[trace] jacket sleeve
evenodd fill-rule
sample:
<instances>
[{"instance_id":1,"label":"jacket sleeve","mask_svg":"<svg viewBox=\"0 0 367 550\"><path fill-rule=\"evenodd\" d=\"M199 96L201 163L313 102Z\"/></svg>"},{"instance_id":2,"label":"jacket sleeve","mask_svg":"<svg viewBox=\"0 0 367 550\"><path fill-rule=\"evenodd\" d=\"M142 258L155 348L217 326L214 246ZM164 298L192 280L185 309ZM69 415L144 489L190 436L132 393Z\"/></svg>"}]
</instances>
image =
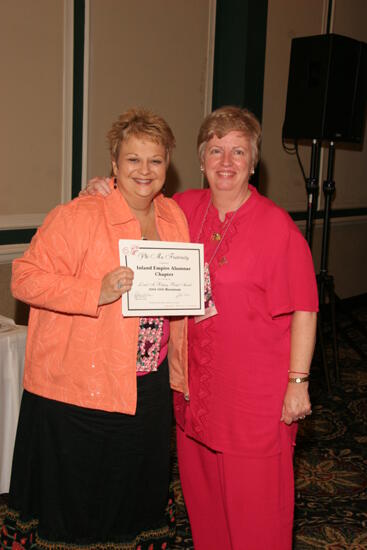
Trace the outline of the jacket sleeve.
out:
<instances>
[{"instance_id":1,"label":"jacket sleeve","mask_svg":"<svg viewBox=\"0 0 367 550\"><path fill-rule=\"evenodd\" d=\"M98 303L102 280L82 271L83 259L88 248L89 234L89 228L87 223L83 223L76 211L78 209L71 202L67 205L57 207L48 215L44 223L32 240L30 246L22 258L17 259L13 262L11 287L14 297L33 306L64 313L85 315L98 317L99 312Z\"/></svg>"}]
</instances>

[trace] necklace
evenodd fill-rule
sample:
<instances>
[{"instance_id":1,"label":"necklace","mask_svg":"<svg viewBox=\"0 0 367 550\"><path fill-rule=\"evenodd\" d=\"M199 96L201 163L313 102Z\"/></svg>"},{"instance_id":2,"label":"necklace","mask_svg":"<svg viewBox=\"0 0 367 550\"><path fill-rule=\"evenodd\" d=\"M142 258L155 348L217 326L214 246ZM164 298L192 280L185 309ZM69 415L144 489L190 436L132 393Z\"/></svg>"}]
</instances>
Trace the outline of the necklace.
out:
<instances>
[{"instance_id":1,"label":"necklace","mask_svg":"<svg viewBox=\"0 0 367 550\"><path fill-rule=\"evenodd\" d=\"M234 211L231 218L225 227L222 236L218 233L212 233L212 239L219 241L209 261L204 264L204 295L205 311L204 315L195 317L195 322L197 323L215 315L218 313L213 299L209 267L212 262L225 238L227 232L244 200L243 200ZM210 198L195 242L199 242L208 214L209 208L212 203L211 196ZM219 262L220 266L228 262L224 256Z\"/></svg>"},{"instance_id":2,"label":"necklace","mask_svg":"<svg viewBox=\"0 0 367 550\"><path fill-rule=\"evenodd\" d=\"M220 247L223 242L227 232L233 221L240 207L244 201L241 202L234 211L232 216L229 221L225 227L222 235L219 233L213 233L211 239L219 241L210 259L207 263L208 267L209 267L217 253ZM198 243L203 231L203 230L207 217L210 206L212 203L211 197L210 197L200 228L196 240Z\"/></svg>"},{"instance_id":3,"label":"necklace","mask_svg":"<svg viewBox=\"0 0 367 550\"><path fill-rule=\"evenodd\" d=\"M156 237L155 232L156 234L155 221L154 210L151 204L149 211L146 215L142 215L136 216L139 222L141 231L141 240L151 240Z\"/></svg>"}]
</instances>

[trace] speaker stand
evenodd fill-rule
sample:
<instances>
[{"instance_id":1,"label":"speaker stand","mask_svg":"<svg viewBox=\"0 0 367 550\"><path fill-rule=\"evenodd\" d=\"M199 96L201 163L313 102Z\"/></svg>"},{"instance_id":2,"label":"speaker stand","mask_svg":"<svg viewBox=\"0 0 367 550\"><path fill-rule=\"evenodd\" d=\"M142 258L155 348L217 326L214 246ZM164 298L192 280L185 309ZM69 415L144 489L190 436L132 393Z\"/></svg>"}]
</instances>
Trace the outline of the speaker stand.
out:
<instances>
[{"instance_id":1,"label":"speaker stand","mask_svg":"<svg viewBox=\"0 0 367 550\"><path fill-rule=\"evenodd\" d=\"M335 148L334 142L330 141L329 146L327 178L323 184L323 189L325 200L323 226L322 245L320 271L317 277L319 297L318 333L319 337L324 369L329 393L331 393L330 379L326 352L324 343L323 324L323 318L325 311L325 297L327 296L329 300L333 350L336 382L340 383L340 377L336 323L336 296L334 286L334 278L328 272L328 252L329 244L330 212L331 200L335 190L335 182L333 179Z\"/></svg>"},{"instance_id":2,"label":"speaker stand","mask_svg":"<svg viewBox=\"0 0 367 550\"><path fill-rule=\"evenodd\" d=\"M313 138L311 154L310 175L306 181L307 203L307 212L305 236L311 251L312 247L313 227L313 221L315 210L315 206L319 189L318 184L318 170L319 164L320 142ZM325 345L321 315L321 305L320 307L320 312L317 318L317 325L318 343L320 348L325 377L328 393L331 393L331 387L329 371ZM321 280L319 275L318 278L319 296L323 295L323 301L325 294L325 287L326 281L324 275Z\"/></svg>"},{"instance_id":3,"label":"speaker stand","mask_svg":"<svg viewBox=\"0 0 367 550\"><path fill-rule=\"evenodd\" d=\"M318 191L318 175L319 153L319 144L320 146L319 140L313 139L312 144L311 156L310 175L306 182L307 202L307 207L306 230L305 236L311 250L312 247L312 242L313 220L315 209L315 204L317 199Z\"/></svg>"}]
</instances>

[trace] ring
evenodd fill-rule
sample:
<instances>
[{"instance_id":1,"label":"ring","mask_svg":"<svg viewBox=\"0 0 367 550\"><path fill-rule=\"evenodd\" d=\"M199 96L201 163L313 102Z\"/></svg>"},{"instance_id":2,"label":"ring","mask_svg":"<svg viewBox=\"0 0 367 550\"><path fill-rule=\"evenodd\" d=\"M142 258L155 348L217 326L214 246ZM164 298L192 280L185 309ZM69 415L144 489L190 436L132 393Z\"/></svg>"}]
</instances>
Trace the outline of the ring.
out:
<instances>
[{"instance_id":1,"label":"ring","mask_svg":"<svg viewBox=\"0 0 367 550\"><path fill-rule=\"evenodd\" d=\"M117 284L117 288L120 290L123 286L123 284L121 280L118 280Z\"/></svg>"}]
</instances>

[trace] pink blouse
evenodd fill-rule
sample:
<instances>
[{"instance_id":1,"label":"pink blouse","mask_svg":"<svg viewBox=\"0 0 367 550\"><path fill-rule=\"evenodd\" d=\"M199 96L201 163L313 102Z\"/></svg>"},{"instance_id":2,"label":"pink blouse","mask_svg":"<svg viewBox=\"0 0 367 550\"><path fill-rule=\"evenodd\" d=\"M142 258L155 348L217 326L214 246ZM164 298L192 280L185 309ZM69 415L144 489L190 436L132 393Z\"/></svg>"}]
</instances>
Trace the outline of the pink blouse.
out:
<instances>
[{"instance_id":1,"label":"pink blouse","mask_svg":"<svg viewBox=\"0 0 367 550\"><path fill-rule=\"evenodd\" d=\"M185 213L189 223L191 240L199 239L205 245L205 261L209 262L213 300L218 313L198 323L189 318L189 381L190 401L185 401L180 395L175 395L175 408L177 421L188 435L215 450L252 456L270 456L279 452L280 431L285 427L280 421L284 395L287 384L290 352L290 330L292 315L295 310L318 311L318 298L312 258L307 243L287 213L250 186L252 194L236 213L227 213L225 221L221 222L216 209L210 202L210 190L187 191L174 197Z\"/></svg>"}]
</instances>

